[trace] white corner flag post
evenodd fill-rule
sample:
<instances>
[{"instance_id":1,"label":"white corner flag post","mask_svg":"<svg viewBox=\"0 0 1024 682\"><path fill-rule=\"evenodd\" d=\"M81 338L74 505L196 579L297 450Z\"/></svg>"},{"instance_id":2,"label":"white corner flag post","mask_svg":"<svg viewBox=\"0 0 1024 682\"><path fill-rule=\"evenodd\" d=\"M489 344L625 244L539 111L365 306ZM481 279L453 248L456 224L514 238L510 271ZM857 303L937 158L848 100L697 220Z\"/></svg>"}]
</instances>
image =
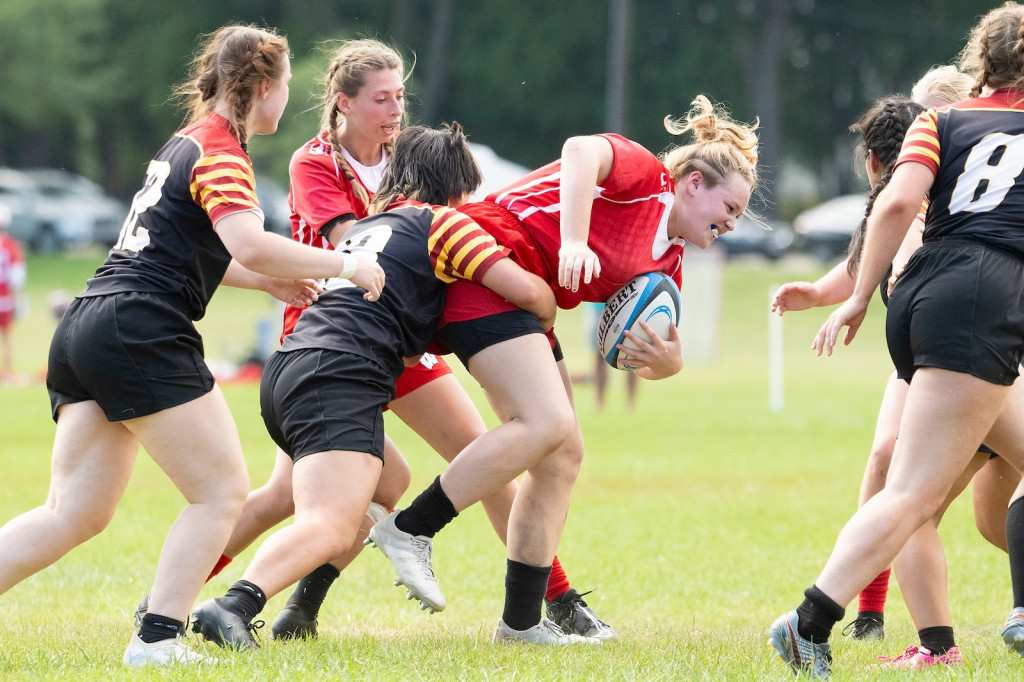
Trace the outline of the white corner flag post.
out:
<instances>
[{"instance_id":1,"label":"white corner flag post","mask_svg":"<svg viewBox=\"0 0 1024 682\"><path fill-rule=\"evenodd\" d=\"M783 409L784 403L783 376L783 317L770 311L770 305L778 286L772 286L769 291L769 320L768 324L769 346L769 406L772 412L779 412Z\"/></svg>"}]
</instances>

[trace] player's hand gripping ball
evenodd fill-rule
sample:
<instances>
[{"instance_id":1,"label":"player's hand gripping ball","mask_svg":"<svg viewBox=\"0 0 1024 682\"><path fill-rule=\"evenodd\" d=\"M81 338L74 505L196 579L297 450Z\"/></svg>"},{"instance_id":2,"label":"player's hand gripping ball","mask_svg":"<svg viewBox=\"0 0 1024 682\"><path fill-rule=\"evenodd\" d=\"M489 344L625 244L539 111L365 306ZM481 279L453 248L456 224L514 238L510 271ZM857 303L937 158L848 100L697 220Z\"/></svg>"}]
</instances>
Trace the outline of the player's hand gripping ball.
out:
<instances>
[{"instance_id":1,"label":"player's hand gripping ball","mask_svg":"<svg viewBox=\"0 0 1024 682\"><path fill-rule=\"evenodd\" d=\"M624 335L626 330L631 331L642 339L651 341L640 325L641 321L645 322L663 339L668 339L670 328L679 324L681 301L679 289L670 277L660 272L639 275L622 287L606 301L598 327L598 350L611 367L622 370L632 370L637 368L629 364L628 349L638 347ZM627 349L624 353L617 348L620 343Z\"/></svg>"}]
</instances>

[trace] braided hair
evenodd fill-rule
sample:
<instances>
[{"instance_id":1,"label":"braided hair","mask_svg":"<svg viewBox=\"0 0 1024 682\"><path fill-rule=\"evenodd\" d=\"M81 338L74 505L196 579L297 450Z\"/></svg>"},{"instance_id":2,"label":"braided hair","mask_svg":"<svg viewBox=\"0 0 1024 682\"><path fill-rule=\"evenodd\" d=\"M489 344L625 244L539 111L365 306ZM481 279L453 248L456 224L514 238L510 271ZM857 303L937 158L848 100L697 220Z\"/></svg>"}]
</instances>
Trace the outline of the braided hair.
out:
<instances>
[{"instance_id":1,"label":"braided hair","mask_svg":"<svg viewBox=\"0 0 1024 682\"><path fill-rule=\"evenodd\" d=\"M854 232L847 250L847 271L851 277L855 278L859 269L862 247L868 218L872 212L875 200L891 179L893 169L907 131L912 123L925 108L905 96L890 96L880 99L851 126L850 130L861 135L858 152L863 155L871 151L885 170L884 174L869 194L864 217Z\"/></svg>"},{"instance_id":2,"label":"braided hair","mask_svg":"<svg viewBox=\"0 0 1024 682\"><path fill-rule=\"evenodd\" d=\"M225 102L231 113L229 121L232 131L244 146L248 138L246 121L252 108L257 87L265 81L275 82L283 78L289 53L287 39L270 30L248 25L229 25L205 36L192 61L187 79L174 89L175 96L182 101L190 123L196 122Z\"/></svg>"},{"instance_id":3,"label":"braided hair","mask_svg":"<svg viewBox=\"0 0 1024 682\"><path fill-rule=\"evenodd\" d=\"M377 40L369 39L345 41L334 55L327 73L322 98L321 128L326 131L331 144L334 158L350 183L354 194L367 207L370 202L368 191L356 180L354 171L344 155L339 140L339 129L343 122L344 116L337 106L338 93L342 93L351 98L356 96L361 88L366 84L368 74L384 70L395 70L403 74L403 62L401 56L393 49ZM388 143L384 149L390 154L392 144Z\"/></svg>"},{"instance_id":4,"label":"braided hair","mask_svg":"<svg viewBox=\"0 0 1024 682\"><path fill-rule=\"evenodd\" d=\"M978 97L986 86L993 89L1008 88L1024 91L1024 6L1016 2L1007 2L1002 6L987 13L972 30L959 58L960 69L976 78L969 96Z\"/></svg>"}]
</instances>

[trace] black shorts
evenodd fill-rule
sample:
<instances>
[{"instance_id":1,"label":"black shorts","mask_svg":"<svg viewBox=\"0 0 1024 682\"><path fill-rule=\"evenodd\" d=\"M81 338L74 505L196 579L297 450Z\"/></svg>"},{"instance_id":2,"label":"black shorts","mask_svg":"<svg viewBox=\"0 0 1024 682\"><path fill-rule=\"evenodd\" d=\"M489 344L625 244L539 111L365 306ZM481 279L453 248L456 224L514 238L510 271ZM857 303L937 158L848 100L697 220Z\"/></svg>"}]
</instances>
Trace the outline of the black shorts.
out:
<instances>
[{"instance_id":1,"label":"black shorts","mask_svg":"<svg viewBox=\"0 0 1024 682\"><path fill-rule=\"evenodd\" d=\"M171 297L151 293L130 292L74 299L60 321L51 342L46 382L54 420L60 405L94 399L110 421L138 418L197 399L214 389L214 379L204 360L203 342L184 306Z\"/></svg>"},{"instance_id":2,"label":"black shorts","mask_svg":"<svg viewBox=\"0 0 1024 682\"><path fill-rule=\"evenodd\" d=\"M977 452L989 454L989 459L991 459L999 457L999 454L989 447L983 443L978 447Z\"/></svg>"},{"instance_id":3,"label":"black shorts","mask_svg":"<svg viewBox=\"0 0 1024 682\"><path fill-rule=\"evenodd\" d=\"M479 352L501 342L530 334L545 334L537 316L524 310L514 310L463 321L446 323L437 333L437 339L455 354L468 370L468 360ZM562 348L552 333L547 335L553 346L553 352L556 362L563 360Z\"/></svg>"},{"instance_id":4,"label":"black shorts","mask_svg":"<svg viewBox=\"0 0 1024 682\"><path fill-rule=\"evenodd\" d=\"M292 351L274 353L264 367L260 389L261 414L267 429L274 442L295 461L309 454L338 450L369 453L383 459L384 435L383 408L393 399L395 380L388 371L360 356L339 351L315 349L300 349Z\"/></svg>"},{"instance_id":5,"label":"black shorts","mask_svg":"<svg viewBox=\"0 0 1024 682\"><path fill-rule=\"evenodd\" d=\"M886 333L890 354L900 378L909 382L918 367L932 367L968 374L997 385L1011 385L1018 375L1024 348L1024 263L1011 254L972 240L949 238L923 245L913 256L891 293L886 322Z\"/></svg>"}]
</instances>

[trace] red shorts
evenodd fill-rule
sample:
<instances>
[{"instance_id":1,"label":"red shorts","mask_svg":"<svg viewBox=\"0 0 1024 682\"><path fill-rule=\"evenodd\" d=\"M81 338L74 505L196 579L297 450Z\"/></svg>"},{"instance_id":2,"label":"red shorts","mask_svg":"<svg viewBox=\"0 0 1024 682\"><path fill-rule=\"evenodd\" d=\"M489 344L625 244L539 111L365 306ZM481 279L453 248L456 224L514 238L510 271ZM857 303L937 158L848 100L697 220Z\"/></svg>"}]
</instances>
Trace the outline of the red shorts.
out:
<instances>
[{"instance_id":1,"label":"red shorts","mask_svg":"<svg viewBox=\"0 0 1024 682\"><path fill-rule=\"evenodd\" d=\"M401 398L432 381L453 372L443 358L428 353L423 355L419 363L410 367L406 367L396 382L396 388L395 399Z\"/></svg>"},{"instance_id":2,"label":"red shorts","mask_svg":"<svg viewBox=\"0 0 1024 682\"><path fill-rule=\"evenodd\" d=\"M6 330L9 329L15 318L15 313L14 309L9 311L0 311L0 329Z\"/></svg>"}]
</instances>

